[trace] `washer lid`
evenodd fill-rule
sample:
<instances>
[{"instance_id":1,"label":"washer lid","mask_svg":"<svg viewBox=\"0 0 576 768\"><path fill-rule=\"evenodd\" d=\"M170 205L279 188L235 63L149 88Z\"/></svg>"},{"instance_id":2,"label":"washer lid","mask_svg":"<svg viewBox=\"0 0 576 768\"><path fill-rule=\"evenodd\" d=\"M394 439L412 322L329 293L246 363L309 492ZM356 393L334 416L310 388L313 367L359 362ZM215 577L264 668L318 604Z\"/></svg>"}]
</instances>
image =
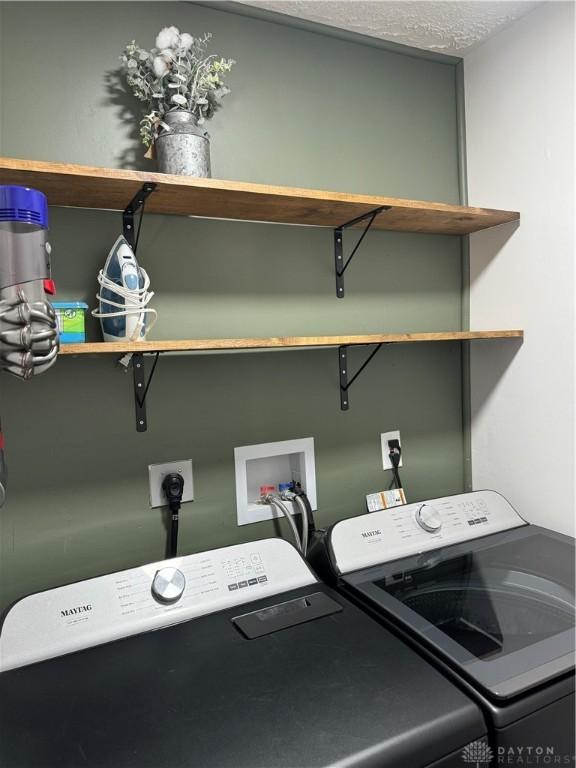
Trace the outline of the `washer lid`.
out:
<instances>
[{"instance_id":1,"label":"washer lid","mask_svg":"<svg viewBox=\"0 0 576 768\"><path fill-rule=\"evenodd\" d=\"M504 699L514 696L571 670L574 665L574 541L568 537L533 526L520 528L365 570L344 577L344 581L382 611L405 624L409 630L440 653L494 697Z\"/></svg>"},{"instance_id":2,"label":"washer lid","mask_svg":"<svg viewBox=\"0 0 576 768\"><path fill-rule=\"evenodd\" d=\"M291 766L355 768L405 768L444 763L445 755L458 754L467 743L484 737L486 730L479 707L432 665L342 596L319 583L277 596L264 597L248 606L231 608L169 627L0 674L0 766L79 768L253 768ZM245 627L238 626L239 614L281 612L286 605L315 601L318 597L339 609L335 612L249 639Z\"/></svg>"}]
</instances>

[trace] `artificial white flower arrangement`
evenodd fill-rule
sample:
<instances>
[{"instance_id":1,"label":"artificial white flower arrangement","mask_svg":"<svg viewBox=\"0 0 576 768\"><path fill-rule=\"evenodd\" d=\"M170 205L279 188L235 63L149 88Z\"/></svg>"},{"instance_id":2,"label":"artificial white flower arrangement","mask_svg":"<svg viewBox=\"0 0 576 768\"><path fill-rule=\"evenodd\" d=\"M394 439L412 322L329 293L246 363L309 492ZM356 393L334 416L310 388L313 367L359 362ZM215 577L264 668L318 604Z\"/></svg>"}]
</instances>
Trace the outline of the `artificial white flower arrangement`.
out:
<instances>
[{"instance_id":1,"label":"artificial white flower arrangement","mask_svg":"<svg viewBox=\"0 0 576 768\"><path fill-rule=\"evenodd\" d=\"M214 55L207 55L207 47L212 35L208 33L199 39L187 33L181 33L176 26L162 28L156 38L155 47L148 51L142 48L134 41L128 44L121 58L128 83L133 93L140 101L148 103L148 112L141 122L140 135L145 146L150 147L162 130L170 130L162 119L167 112L179 109L188 110L195 116L199 125L210 119L221 105L222 98L231 91L224 84L223 79L235 63L233 59L224 59Z\"/></svg>"}]
</instances>

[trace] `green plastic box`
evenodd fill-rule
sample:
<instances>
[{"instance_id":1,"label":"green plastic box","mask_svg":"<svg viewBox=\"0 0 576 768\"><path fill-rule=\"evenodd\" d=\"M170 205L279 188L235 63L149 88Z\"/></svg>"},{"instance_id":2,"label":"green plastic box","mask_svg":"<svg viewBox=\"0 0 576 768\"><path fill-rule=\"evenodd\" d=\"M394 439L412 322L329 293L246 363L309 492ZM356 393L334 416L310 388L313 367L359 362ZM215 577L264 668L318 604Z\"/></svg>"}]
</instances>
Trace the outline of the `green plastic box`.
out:
<instances>
[{"instance_id":1,"label":"green plastic box","mask_svg":"<svg viewBox=\"0 0 576 768\"><path fill-rule=\"evenodd\" d=\"M83 302L51 302L57 317L61 344L74 343L81 343L85 342L85 313L88 308L87 304Z\"/></svg>"}]
</instances>

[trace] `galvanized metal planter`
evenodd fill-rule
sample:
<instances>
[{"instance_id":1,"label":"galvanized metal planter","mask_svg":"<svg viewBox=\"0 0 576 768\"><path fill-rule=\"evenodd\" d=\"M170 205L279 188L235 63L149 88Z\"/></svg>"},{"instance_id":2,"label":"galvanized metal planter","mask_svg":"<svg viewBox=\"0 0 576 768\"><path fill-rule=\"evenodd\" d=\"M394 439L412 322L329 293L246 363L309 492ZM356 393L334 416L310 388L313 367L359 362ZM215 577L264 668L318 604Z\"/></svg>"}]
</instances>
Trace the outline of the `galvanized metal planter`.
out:
<instances>
[{"instance_id":1,"label":"galvanized metal planter","mask_svg":"<svg viewBox=\"0 0 576 768\"><path fill-rule=\"evenodd\" d=\"M171 129L160 134L155 142L155 148L159 171L163 173L207 178L211 177L209 134L198 125L196 118L192 113L186 110L175 110L164 115L162 119Z\"/></svg>"}]
</instances>

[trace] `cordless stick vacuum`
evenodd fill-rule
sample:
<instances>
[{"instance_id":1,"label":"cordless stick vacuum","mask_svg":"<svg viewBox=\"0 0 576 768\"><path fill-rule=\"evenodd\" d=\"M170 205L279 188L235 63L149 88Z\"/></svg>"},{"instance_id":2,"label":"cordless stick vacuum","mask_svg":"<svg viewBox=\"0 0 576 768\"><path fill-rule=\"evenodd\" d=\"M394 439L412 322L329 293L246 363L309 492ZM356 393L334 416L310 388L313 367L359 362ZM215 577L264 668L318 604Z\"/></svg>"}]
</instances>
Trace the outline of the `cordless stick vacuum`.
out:
<instances>
[{"instance_id":1,"label":"cordless stick vacuum","mask_svg":"<svg viewBox=\"0 0 576 768\"><path fill-rule=\"evenodd\" d=\"M53 365L58 354L59 342L57 320L53 309L46 296L55 292L50 269L50 246L46 238L48 226L48 209L46 197L42 192L25 187L0 185L0 369L26 380L45 371ZM4 440L0 429L0 506L4 503L6 491L6 468L4 454Z\"/></svg>"}]
</instances>

